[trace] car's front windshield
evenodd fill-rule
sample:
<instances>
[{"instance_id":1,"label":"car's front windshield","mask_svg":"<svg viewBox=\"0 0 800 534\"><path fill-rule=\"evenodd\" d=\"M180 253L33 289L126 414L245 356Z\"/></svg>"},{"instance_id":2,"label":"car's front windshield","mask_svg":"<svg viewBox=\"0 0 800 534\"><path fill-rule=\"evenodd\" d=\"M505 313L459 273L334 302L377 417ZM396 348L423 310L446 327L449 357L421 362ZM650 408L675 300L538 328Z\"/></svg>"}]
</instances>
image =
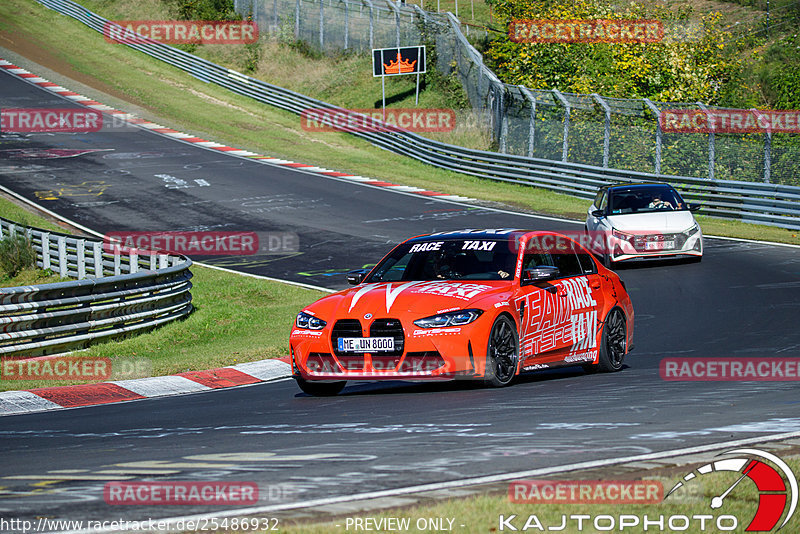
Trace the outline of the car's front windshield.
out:
<instances>
[{"instance_id":1,"label":"car's front windshield","mask_svg":"<svg viewBox=\"0 0 800 534\"><path fill-rule=\"evenodd\" d=\"M376 268L366 282L454 280L512 280L514 271L516 254L509 245L509 240L488 239L453 239L431 240L398 245Z\"/></svg>"},{"instance_id":2,"label":"car's front windshield","mask_svg":"<svg viewBox=\"0 0 800 534\"><path fill-rule=\"evenodd\" d=\"M670 187L655 186L649 187L618 188L611 191L609 211L612 215L655 212L660 211L673 211L686 209L686 205L677 193Z\"/></svg>"}]
</instances>

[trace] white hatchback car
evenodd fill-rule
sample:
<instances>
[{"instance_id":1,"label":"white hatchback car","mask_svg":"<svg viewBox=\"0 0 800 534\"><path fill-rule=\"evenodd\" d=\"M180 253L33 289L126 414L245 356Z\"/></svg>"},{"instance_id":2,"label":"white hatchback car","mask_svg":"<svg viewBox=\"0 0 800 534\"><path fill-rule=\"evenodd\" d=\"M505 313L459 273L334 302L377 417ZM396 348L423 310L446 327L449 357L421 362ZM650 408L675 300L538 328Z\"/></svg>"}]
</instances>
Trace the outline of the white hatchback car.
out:
<instances>
[{"instance_id":1,"label":"white hatchback car","mask_svg":"<svg viewBox=\"0 0 800 534\"><path fill-rule=\"evenodd\" d=\"M671 185L664 183L624 183L601 187L588 211L585 228L594 252L600 256L607 267L617 262L634 259L664 259L672 257L683 257L695 261L701 261L703 253L703 241L702 232L692 213L698 210L699 206L687 204L676 190Z\"/></svg>"}]
</instances>

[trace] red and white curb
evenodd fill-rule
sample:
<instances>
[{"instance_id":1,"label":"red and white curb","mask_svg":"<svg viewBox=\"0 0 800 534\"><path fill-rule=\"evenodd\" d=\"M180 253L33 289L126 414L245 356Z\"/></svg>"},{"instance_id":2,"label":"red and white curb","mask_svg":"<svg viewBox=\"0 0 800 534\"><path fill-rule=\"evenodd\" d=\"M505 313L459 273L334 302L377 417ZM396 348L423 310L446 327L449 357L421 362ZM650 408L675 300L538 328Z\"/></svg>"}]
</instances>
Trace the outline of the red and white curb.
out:
<instances>
[{"instance_id":1,"label":"red and white curb","mask_svg":"<svg viewBox=\"0 0 800 534\"><path fill-rule=\"evenodd\" d=\"M256 361L203 371L192 371L169 376L153 377L69 386L60 386L17 391L0 392L0 416L21 414L87 406L123 402L158 397L195 393L230 387L248 385L291 377L291 367L287 358Z\"/></svg>"},{"instance_id":2,"label":"red and white curb","mask_svg":"<svg viewBox=\"0 0 800 534\"><path fill-rule=\"evenodd\" d=\"M132 114L118 110L58 85L0 58L0 68L39 87L66 98L86 107L100 111L132 125L165 135L189 143L226 153L230 155L296 169L336 178L428 197L461 202L475 202L473 198L432 191L421 188L396 184L372 178L344 173L324 168L263 155L207 140L188 134L139 118Z\"/></svg>"}]
</instances>

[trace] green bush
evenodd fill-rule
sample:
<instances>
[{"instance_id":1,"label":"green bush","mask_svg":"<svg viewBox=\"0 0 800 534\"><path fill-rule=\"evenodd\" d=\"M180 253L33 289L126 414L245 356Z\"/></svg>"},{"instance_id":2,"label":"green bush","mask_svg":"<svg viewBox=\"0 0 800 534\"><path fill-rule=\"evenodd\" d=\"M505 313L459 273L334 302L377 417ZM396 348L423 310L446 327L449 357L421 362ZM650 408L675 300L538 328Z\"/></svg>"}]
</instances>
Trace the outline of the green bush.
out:
<instances>
[{"instance_id":1,"label":"green bush","mask_svg":"<svg viewBox=\"0 0 800 534\"><path fill-rule=\"evenodd\" d=\"M4 237L0 242L0 268L7 276L12 277L16 276L19 272L27 268L33 268L36 264L36 253L28 237L21 234L16 234Z\"/></svg>"},{"instance_id":2,"label":"green bush","mask_svg":"<svg viewBox=\"0 0 800 534\"><path fill-rule=\"evenodd\" d=\"M238 20L242 17L235 12L233 0L162 0L169 6L177 10L180 18L184 20Z\"/></svg>"},{"instance_id":3,"label":"green bush","mask_svg":"<svg viewBox=\"0 0 800 534\"><path fill-rule=\"evenodd\" d=\"M585 94L596 92L608 97L633 98L647 97L657 101L670 101L718 103L722 89L740 69L740 59L727 53L724 45L732 36L720 29L720 14L710 13L702 18L702 29L692 38L672 38L656 43L569 43L533 44L512 42L507 34L502 34L490 43L484 57L489 65L505 83L524 85L534 89L552 89ZM661 19L670 36L682 28L689 28L690 10L671 10L654 5L632 2L621 9L615 9L600 0L553 0L546 2L533 2L529 0L493 0L492 4L499 19L509 23L514 20L539 19L561 20L578 19Z\"/></svg>"}]
</instances>

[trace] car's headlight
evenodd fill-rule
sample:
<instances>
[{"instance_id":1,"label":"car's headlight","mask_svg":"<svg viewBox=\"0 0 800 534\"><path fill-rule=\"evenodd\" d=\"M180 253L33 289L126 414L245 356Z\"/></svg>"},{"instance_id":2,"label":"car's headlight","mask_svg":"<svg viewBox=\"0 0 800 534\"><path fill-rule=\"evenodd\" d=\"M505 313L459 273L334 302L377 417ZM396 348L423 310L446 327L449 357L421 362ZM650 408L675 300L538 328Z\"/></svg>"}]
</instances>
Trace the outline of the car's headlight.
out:
<instances>
[{"instance_id":1,"label":"car's headlight","mask_svg":"<svg viewBox=\"0 0 800 534\"><path fill-rule=\"evenodd\" d=\"M634 235L625 233L617 230L616 229L612 229L612 235L617 238L622 240L629 241L633 240L635 237Z\"/></svg>"},{"instance_id":2,"label":"car's headlight","mask_svg":"<svg viewBox=\"0 0 800 534\"><path fill-rule=\"evenodd\" d=\"M321 330L325 327L327 323L323 320L304 312L299 312L296 318L296 326L302 329Z\"/></svg>"},{"instance_id":3,"label":"car's headlight","mask_svg":"<svg viewBox=\"0 0 800 534\"><path fill-rule=\"evenodd\" d=\"M483 312L482 310L474 309L463 310L439 314L414 321L415 325L421 328L437 328L453 326L460 326L468 324L476 320Z\"/></svg>"},{"instance_id":4,"label":"car's headlight","mask_svg":"<svg viewBox=\"0 0 800 534\"><path fill-rule=\"evenodd\" d=\"M690 236L696 233L700 230L699 225L695 222L691 227L683 232L685 235Z\"/></svg>"}]
</instances>

